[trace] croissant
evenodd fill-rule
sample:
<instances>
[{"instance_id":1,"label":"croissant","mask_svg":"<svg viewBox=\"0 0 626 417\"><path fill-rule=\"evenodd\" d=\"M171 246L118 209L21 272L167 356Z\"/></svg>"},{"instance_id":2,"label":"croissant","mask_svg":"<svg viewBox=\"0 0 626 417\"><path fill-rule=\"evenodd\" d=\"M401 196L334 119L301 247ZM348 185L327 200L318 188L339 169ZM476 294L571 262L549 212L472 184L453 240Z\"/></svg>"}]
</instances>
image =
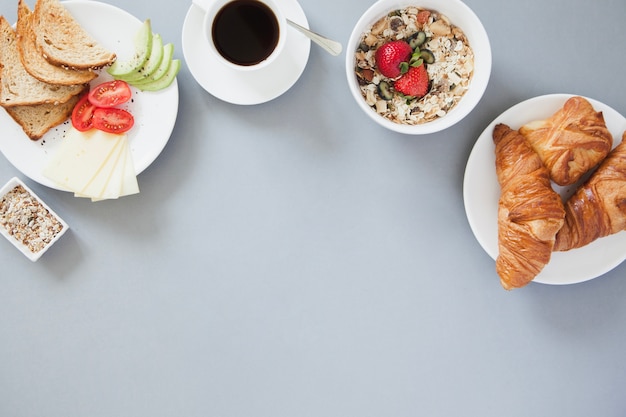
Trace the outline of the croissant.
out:
<instances>
[{"instance_id":1,"label":"croissant","mask_svg":"<svg viewBox=\"0 0 626 417\"><path fill-rule=\"evenodd\" d=\"M501 191L498 206L498 243L499 253L496 259L496 271L500 277L502 286L507 290L522 287L531 282L550 260L556 234L563 224L564 210L560 195L552 189L548 171L537 154L522 135L505 124L497 124L493 131L496 159L496 172Z\"/></svg>"},{"instance_id":2,"label":"croissant","mask_svg":"<svg viewBox=\"0 0 626 417\"><path fill-rule=\"evenodd\" d=\"M626 131L622 136L622 142L615 147L592 175L567 201L565 205L566 212L564 225L557 235L554 251L566 251L570 249L581 247L599 238L613 234L626 229Z\"/></svg>"},{"instance_id":3,"label":"croissant","mask_svg":"<svg viewBox=\"0 0 626 417\"><path fill-rule=\"evenodd\" d=\"M612 136L606 126L602 112L596 112L588 100L582 97L575 96L568 99L562 107L548 119L531 122L521 127L518 132L524 135L538 154L550 172L551 179L558 185L572 185L603 160L612 148Z\"/></svg>"}]
</instances>

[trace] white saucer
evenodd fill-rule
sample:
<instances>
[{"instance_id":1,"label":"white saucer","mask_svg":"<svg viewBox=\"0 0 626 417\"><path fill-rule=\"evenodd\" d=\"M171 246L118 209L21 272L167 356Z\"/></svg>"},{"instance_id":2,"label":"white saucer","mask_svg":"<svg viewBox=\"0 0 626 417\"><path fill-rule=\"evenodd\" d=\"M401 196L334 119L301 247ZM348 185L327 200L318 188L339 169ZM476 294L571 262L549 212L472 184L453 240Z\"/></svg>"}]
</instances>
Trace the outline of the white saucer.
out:
<instances>
[{"instance_id":1,"label":"white saucer","mask_svg":"<svg viewBox=\"0 0 626 417\"><path fill-rule=\"evenodd\" d=\"M216 60L210 55L208 41L202 31L204 12L197 6L192 4L188 11L183 25L182 40L183 53L188 67L196 81L208 92L221 100L235 104L246 105L260 104L271 100L281 95L294 85L303 72L308 60L310 49L310 40L290 27L283 52L276 59L272 64L256 71L242 72L235 72ZM282 8L284 16L303 26L308 28L308 22L303 10L297 0L277 0L278 6Z\"/></svg>"}]
</instances>

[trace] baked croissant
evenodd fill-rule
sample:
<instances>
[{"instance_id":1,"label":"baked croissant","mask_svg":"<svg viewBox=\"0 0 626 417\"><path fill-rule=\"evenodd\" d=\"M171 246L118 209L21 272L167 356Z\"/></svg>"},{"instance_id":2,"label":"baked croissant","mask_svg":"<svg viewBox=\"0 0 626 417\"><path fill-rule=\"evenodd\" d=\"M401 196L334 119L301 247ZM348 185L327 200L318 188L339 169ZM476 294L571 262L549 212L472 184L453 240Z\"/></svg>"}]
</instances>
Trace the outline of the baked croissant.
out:
<instances>
[{"instance_id":1,"label":"baked croissant","mask_svg":"<svg viewBox=\"0 0 626 417\"><path fill-rule=\"evenodd\" d=\"M612 148L612 136L606 126L602 112L596 112L589 101L579 96L575 96L568 99L562 107L548 119L531 122L521 127L518 131L525 136L533 148L539 155L550 172L551 179L558 185L572 185L603 160Z\"/></svg>"},{"instance_id":2,"label":"baked croissant","mask_svg":"<svg viewBox=\"0 0 626 417\"><path fill-rule=\"evenodd\" d=\"M613 234L626 229L626 131L622 136L622 142L615 147L592 175L567 201L565 205L566 214L564 227L558 233L554 250L563 251L583 246L599 238Z\"/></svg>"},{"instance_id":3,"label":"baked croissant","mask_svg":"<svg viewBox=\"0 0 626 417\"><path fill-rule=\"evenodd\" d=\"M564 210L560 195L552 189L548 171L537 154L522 135L505 124L497 124L493 132L493 140L495 144L496 164L496 172L501 191L498 206L498 242L499 252L496 262L496 271L500 277L502 286L507 290L522 287L531 282L550 260L556 234L563 224Z\"/></svg>"}]
</instances>

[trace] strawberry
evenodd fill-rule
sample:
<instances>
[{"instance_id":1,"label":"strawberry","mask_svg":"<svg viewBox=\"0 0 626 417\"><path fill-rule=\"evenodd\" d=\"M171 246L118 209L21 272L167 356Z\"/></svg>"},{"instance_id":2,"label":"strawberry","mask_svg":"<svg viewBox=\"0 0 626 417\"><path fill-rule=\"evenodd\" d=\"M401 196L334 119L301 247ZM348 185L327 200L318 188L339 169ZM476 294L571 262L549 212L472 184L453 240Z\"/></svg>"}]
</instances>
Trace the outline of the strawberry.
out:
<instances>
[{"instance_id":1,"label":"strawberry","mask_svg":"<svg viewBox=\"0 0 626 417\"><path fill-rule=\"evenodd\" d=\"M424 96L428 92L429 86L429 81L426 69L423 63L416 67L410 67L408 71L394 83L395 90L407 96L415 97L419 98Z\"/></svg>"},{"instance_id":2,"label":"strawberry","mask_svg":"<svg viewBox=\"0 0 626 417\"><path fill-rule=\"evenodd\" d=\"M398 40L394 41L391 41L380 46L376 51L375 56L377 68L385 77L392 78L398 77L401 73L400 64L404 62L408 62L412 53L412 49L406 41Z\"/></svg>"}]
</instances>

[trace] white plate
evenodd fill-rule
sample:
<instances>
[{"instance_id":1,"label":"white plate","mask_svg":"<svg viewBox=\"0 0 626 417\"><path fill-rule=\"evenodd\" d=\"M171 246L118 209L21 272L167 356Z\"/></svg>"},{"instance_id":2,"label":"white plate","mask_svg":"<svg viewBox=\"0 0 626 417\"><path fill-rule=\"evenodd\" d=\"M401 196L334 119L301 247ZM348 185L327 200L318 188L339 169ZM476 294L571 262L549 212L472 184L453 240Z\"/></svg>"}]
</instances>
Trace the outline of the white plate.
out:
<instances>
[{"instance_id":1,"label":"white plate","mask_svg":"<svg viewBox=\"0 0 626 417\"><path fill-rule=\"evenodd\" d=\"M306 67L310 50L310 40L290 27L283 52L268 66L255 71L238 72L234 71L212 57L209 51L208 40L203 33L203 10L192 4L188 11L183 25L182 42L183 52L187 64L194 78L209 93L222 100L233 104L246 105L260 104L271 100L281 95L291 88L299 78ZM307 18L298 2L294 0L278 0L277 3L284 13L285 17L308 28Z\"/></svg>"},{"instance_id":2,"label":"white plate","mask_svg":"<svg viewBox=\"0 0 626 417\"><path fill-rule=\"evenodd\" d=\"M505 123L515 130L530 121L545 119L558 110L572 94L552 94L533 98L517 104L500 115L485 129L476 142L467 163L464 180L464 200L467 217L471 228L476 238L485 251L495 260L498 254L497 229L497 212L500 190L495 171L495 157L492 133L494 126L498 123ZM564 252L553 252L550 262L533 281L546 284L574 284L595 278L611 270L626 259L626 232L621 232L614 235L599 239L584 247ZM602 111L608 128L614 137L614 146L621 142L622 134L626 129L626 118L610 107L593 99L587 98L596 110ZM555 188L564 198L575 191L575 186Z\"/></svg>"},{"instance_id":3,"label":"white plate","mask_svg":"<svg viewBox=\"0 0 626 417\"><path fill-rule=\"evenodd\" d=\"M171 86L158 92L142 92L132 87L133 99L124 107L132 113L135 119L135 126L127 133L137 175L147 168L159 155L168 141L175 124L178 110L178 87L176 79ZM94 1L72 0L63 3L73 16L97 40L104 46L115 52L119 59L126 59L133 55L134 47L134 39L143 22L125 11L114 6ZM31 141L24 133L19 125L4 111L0 111L0 150L15 167L32 180L49 187L59 189L54 183L42 175L43 169L59 144L70 125L66 122L51 130L39 141ZM101 71L100 76L91 82L92 86L112 79L105 71Z\"/></svg>"}]
</instances>

